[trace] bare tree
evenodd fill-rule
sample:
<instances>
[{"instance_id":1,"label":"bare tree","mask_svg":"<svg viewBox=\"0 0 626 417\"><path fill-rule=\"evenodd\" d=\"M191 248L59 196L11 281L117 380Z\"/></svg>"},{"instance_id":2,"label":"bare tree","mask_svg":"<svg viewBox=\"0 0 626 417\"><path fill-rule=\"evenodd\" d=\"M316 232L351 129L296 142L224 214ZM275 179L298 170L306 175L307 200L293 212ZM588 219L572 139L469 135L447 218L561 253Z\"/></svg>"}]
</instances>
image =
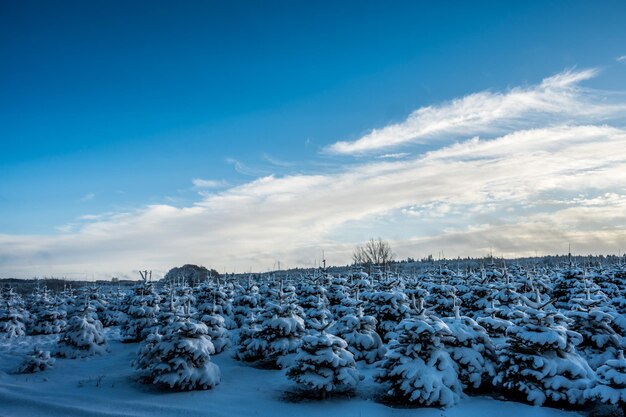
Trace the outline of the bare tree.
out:
<instances>
[{"instance_id":1,"label":"bare tree","mask_svg":"<svg viewBox=\"0 0 626 417\"><path fill-rule=\"evenodd\" d=\"M385 265L393 260L394 256L395 256L388 241L385 241L380 238L376 240L372 238L369 241L362 245L357 245L353 253L353 261L358 264L373 265Z\"/></svg>"}]
</instances>

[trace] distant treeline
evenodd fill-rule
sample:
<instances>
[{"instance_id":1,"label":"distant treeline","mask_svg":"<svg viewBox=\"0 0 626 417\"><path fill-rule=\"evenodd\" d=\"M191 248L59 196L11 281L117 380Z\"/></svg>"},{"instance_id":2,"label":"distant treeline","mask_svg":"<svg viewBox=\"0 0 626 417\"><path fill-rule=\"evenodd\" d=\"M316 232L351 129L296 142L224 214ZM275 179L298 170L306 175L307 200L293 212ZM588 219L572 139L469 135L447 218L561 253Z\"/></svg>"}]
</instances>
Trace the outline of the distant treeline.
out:
<instances>
[{"instance_id":1,"label":"distant treeline","mask_svg":"<svg viewBox=\"0 0 626 417\"><path fill-rule=\"evenodd\" d=\"M503 267L507 265L518 265L527 267L556 266L562 265L572 262L582 268L614 264L626 264L626 254L612 255L582 255L559 254L542 256L508 259L489 256L476 258L468 257L446 258L442 256L436 258L431 255L420 259L408 258L395 260L384 265L352 264L332 266L327 266L326 271L330 273L346 273L351 270L360 269L369 274L386 271L392 273L417 274L443 266L453 269L466 270L477 270L484 267L492 266ZM306 274L321 267L302 267L254 273L222 274L213 269L191 264L171 268L163 277L163 281L175 284L184 282L192 287L208 279L215 279L235 277L258 279L269 274L276 278L286 278L295 275ZM87 281L52 278L28 279L6 278L0 280L0 289L10 286L22 295L30 293L37 285L44 286L50 290L57 292L69 287L74 289L89 285L107 286L111 285L120 286L130 286L137 283L137 280L120 280L116 277L109 280Z\"/></svg>"},{"instance_id":2,"label":"distant treeline","mask_svg":"<svg viewBox=\"0 0 626 417\"><path fill-rule=\"evenodd\" d=\"M95 284L99 286L115 285L116 286L129 286L137 283L136 281L128 280L119 280L115 279L111 280L84 281L80 280L72 280L53 278L31 279L3 278L5 279L0 279L0 288L10 287L22 295L30 294L36 286L45 287L52 291L57 292L62 291L67 288L74 288L74 289Z\"/></svg>"}]
</instances>

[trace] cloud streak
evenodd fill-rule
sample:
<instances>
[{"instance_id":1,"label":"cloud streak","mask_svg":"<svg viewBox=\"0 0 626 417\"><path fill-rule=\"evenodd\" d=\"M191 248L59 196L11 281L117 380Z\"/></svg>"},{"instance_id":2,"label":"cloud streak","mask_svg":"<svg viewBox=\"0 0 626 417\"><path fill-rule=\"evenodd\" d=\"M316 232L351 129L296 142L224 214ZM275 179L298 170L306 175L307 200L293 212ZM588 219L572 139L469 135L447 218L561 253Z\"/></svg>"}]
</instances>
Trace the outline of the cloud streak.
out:
<instances>
[{"instance_id":1,"label":"cloud streak","mask_svg":"<svg viewBox=\"0 0 626 417\"><path fill-rule=\"evenodd\" d=\"M479 134L499 134L512 127L525 128L530 120L538 125L550 122L566 122L576 118L604 118L624 109L624 105L616 105L603 103L596 99L590 91L581 89L579 83L597 76L599 70L593 69L576 71L567 71L544 79L540 84L526 88L514 88L504 93L480 92L436 106L427 106L414 111L404 121L373 130L355 141L339 141L327 147L325 151L336 154L360 154L379 151L412 143L423 143L462 136L469 137Z\"/></svg>"},{"instance_id":2,"label":"cloud streak","mask_svg":"<svg viewBox=\"0 0 626 417\"><path fill-rule=\"evenodd\" d=\"M197 189L218 188L223 187L228 185L228 182L227 182L223 180L216 180L206 179L194 178L192 181L193 186Z\"/></svg>"}]
</instances>

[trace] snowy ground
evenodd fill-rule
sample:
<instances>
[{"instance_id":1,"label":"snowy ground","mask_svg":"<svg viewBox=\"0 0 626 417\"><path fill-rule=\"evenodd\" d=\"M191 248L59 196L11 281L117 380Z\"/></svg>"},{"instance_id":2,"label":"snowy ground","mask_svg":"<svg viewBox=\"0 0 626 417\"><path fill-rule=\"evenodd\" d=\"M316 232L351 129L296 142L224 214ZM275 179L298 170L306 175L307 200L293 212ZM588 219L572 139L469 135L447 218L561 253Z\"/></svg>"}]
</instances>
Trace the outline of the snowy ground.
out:
<instances>
[{"instance_id":1,"label":"snowy ground","mask_svg":"<svg viewBox=\"0 0 626 417\"><path fill-rule=\"evenodd\" d=\"M455 407L447 410L419 408L407 409L394 409L368 399L381 390L371 379L372 369L362 369L367 378L362 382L356 398L319 401L287 402L283 397L284 392L293 387L282 371L256 369L233 360L228 351L212 357L213 362L220 366L223 381L214 390L177 393L161 392L134 382L134 371L130 365L137 349L138 344L121 344L118 340L117 330L108 331L110 353L104 356L87 359L58 359L53 369L30 375L14 375L10 373L34 343L50 351L57 338L49 336L23 337L15 339L0 339L0 416L223 416L234 417L245 416L292 417L333 416L350 417L385 416L454 417L489 416L530 417L575 417L577 413L530 406L513 402L504 402L482 397L466 397Z\"/></svg>"}]
</instances>

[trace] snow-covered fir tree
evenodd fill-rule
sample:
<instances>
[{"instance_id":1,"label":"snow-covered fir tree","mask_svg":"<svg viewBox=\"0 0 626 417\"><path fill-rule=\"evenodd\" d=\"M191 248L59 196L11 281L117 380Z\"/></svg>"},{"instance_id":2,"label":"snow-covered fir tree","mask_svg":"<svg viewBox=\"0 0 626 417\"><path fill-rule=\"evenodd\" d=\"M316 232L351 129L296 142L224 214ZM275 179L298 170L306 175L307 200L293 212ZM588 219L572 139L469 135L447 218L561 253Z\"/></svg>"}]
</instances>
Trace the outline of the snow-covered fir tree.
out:
<instances>
[{"instance_id":1,"label":"snow-covered fir tree","mask_svg":"<svg viewBox=\"0 0 626 417\"><path fill-rule=\"evenodd\" d=\"M575 266L569 254L569 260L568 267L561 272L556 273L553 282L552 298L555 300L554 305L556 308L566 310L569 306L574 294L580 292L579 287L584 284L585 277L583 270Z\"/></svg>"},{"instance_id":2,"label":"snow-covered fir tree","mask_svg":"<svg viewBox=\"0 0 626 417\"><path fill-rule=\"evenodd\" d=\"M68 320L67 326L62 334L54 352L54 356L64 358L82 358L91 356L104 354L107 350L107 344L102 325L100 321L94 318L93 310L87 302L82 312L78 312Z\"/></svg>"},{"instance_id":3,"label":"snow-covered fir tree","mask_svg":"<svg viewBox=\"0 0 626 417\"><path fill-rule=\"evenodd\" d=\"M455 316L442 319L452 333L450 337L442 338L446 349L458 366L459 378L465 389L478 389L486 384L490 384L492 379L495 375L495 347L485 329L470 317L460 315L458 305L455 309Z\"/></svg>"},{"instance_id":4,"label":"snow-covered fir tree","mask_svg":"<svg viewBox=\"0 0 626 417\"><path fill-rule=\"evenodd\" d=\"M188 315L193 316L197 311L196 307L197 301L194 293L194 289L190 287L185 281L178 285L173 287L174 293L175 294L174 301L175 311L186 311Z\"/></svg>"},{"instance_id":5,"label":"snow-covered fir tree","mask_svg":"<svg viewBox=\"0 0 626 417\"><path fill-rule=\"evenodd\" d=\"M302 311L295 302L296 298L294 293L295 289L290 286L283 286L281 282L280 287L274 296L274 300L267 303L262 320L257 327L249 327L255 330L242 341L240 336L236 358L249 362L259 360L261 366L285 368L290 365L290 358L297 350L305 333L305 328ZM245 345L246 352L241 352Z\"/></svg>"},{"instance_id":6,"label":"snow-covered fir tree","mask_svg":"<svg viewBox=\"0 0 626 417\"><path fill-rule=\"evenodd\" d=\"M348 314L341 318L337 323L336 327L338 335L346 341L348 345L348 350L353 354L356 361L364 361L369 364L371 364L383 358L386 350L381 338L376 331L376 318L364 315L360 301L354 314Z\"/></svg>"},{"instance_id":7,"label":"snow-covered fir tree","mask_svg":"<svg viewBox=\"0 0 626 417\"><path fill-rule=\"evenodd\" d=\"M321 305L328 305L328 299L326 296L326 288L321 283L322 277L315 277L308 280L304 280L298 292L299 307L303 309L305 324L309 328L311 320L319 322L322 318L319 314L322 312Z\"/></svg>"},{"instance_id":8,"label":"snow-covered fir tree","mask_svg":"<svg viewBox=\"0 0 626 417\"><path fill-rule=\"evenodd\" d=\"M622 337L616 333L612 325L613 320L613 316L600 308L603 303L601 299L593 298L588 290L586 293L575 295L571 301L571 309L563 313L570 319L569 329L579 333L582 337L581 343L577 346L577 350L585 357L592 369L596 369L608 360L616 358L619 352L623 349L622 342Z\"/></svg>"},{"instance_id":9,"label":"snow-covered fir tree","mask_svg":"<svg viewBox=\"0 0 626 417\"><path fill-rule=\"evenodd\" d=\"M35 302L29 328L29 333L33 335L48 334L56 334L60 333L64 330L66 323L66 315L65 311L61 309L55 297L51 295L45 287L40 293Z\"/></svg>"},{"instance_id":10,"label":"snow-covered fir tree","mask_svg":"<svg viewBox=\"0 0 626 417\"><path fill-rule=\"evenodd\" d=\"M65 317L70 317L81 311L76 309L77 295L76 290L70 285L65 284L63 289L58 295L59 305L61 309L65 312Z\"/></svg>"},{"instance_id":11,"label":"snow-covered fir tree","mask_svg":"<svg viewBox=\"0 0 626 417\"><path fill-rule=\"evenodd\" d=\"M99 312L98 316L104 327L118 326L124 323L126 316L123 310L123 301L125 295L119 286L116 289L106 294L103 300L106 307L103 311Z\"/></svg>"},{"instance_id":12,"label":"snow-covered fir tree","mask_svg":"<svg viewBox=\"0 0 626 417\"><path fill-rule=\"evenodd\" d=\"M485 310L491 306L496 294L496 292L487 276L483 273L481 277L473 277L473 281L469 284L469 291L462 293L461 299L466 313L469 316L475 319L486 315Z\"/></svg>"},{"instance_id":13,"label":"snow-covered fir tree","mask_svg":"<svg viewBox=\"0 0 626 417\"><path fill-rule=\"evenodd\" d=\"M29 316L28 312L24 309L21 297L11 288L6 288L0 295L0 335L3 335L8 338L23 336L26 334L26 326Z\"/></svg>"},{"instance_id":14,"label":"snow-covered fir tree","mask_svg":"<svg viewBox=\"0 0 626 417\"><path fill-rule=\"evenodd\" d=\"M121 327L121 341L125 343L132 343L139 342L146 338L154 330L157 325L157 316L159 312L159 303L160 297L154 290L152 282L144 278L141 283L134 288L133 293L128 295L125 302L125 306L126 318Z\"/></svg>"},{"instance_id":15,"label":"snow-covered fir tree","mask_svg":"<svg viewBox=\"0 0 626 417\"><path fill-rule=\"evenodd\" d=\"M400 282L395 281L379 282L377 287L367 292L363 292L363 298L365 302L364 309L366 314L375 318L377 322L376 327L377 332L386 343L395 338L395 331L396 327L403 319L407 317L409 312L408 299L405 293L397 287Z\"/></svg>"},{"instance_id":16,"label":"snow-covered fir tree","mask_svg":"<svg viewBox=\"0 0 626 417\"><path fill-rule=\"evenodd\" d=\"M511 316L509 308L503 309L493 301L492 302L491 306L485 310L486 316L480 317L476 320L479 325L483 327L492 338L500 338L505 336L507 330L513 323L507 319Z\"/></svg>"},{"instance_id":17,"label":"snow-covered fir tree","mask_svg":"<svg viewBox=\"0 0 626 417\"><path fill-rule=\"evenodd\" d=\"M333 323L326 323L323 317L319 323L317 331L303 337L301 345L295 358L295 362L286 372L287 377L298 384L298 388L308 393L313 393L323 398L332 393L348 393L354 391L361 377L356 368L356 364L352 353L347 350L347 343L342 339L326 332L327 328Z\"/></svg>"},{"instance_id":18,"label":"snow-covered fir tree","mask_svg":"<svg viewBox=\"0 0 626 417\"><path fill-rule=\"evenodd\" d=\"M139 381L144 382L151 383L150 372L147 371L152 368L154 364L160 362L159 352L153 347L162 340L162 336L160 332L161 328L157 327L154 332L149 334L140 344L138 349L136 358L132 361L131 365L139 371ZM172 320L167 325L171 324Z\"/></svg>"},{"instance_id":19,"label":"snow-covered fir tree","mask_svg":"<svg viewBox=\"0 0 626 417\"><path fill-rule=\"evenodd\" d=\"M517 285L512 281L512 277L508 270L506 270L502 277L503 281L499 282L496 287L496 291L494 296L493 303L489 308L494 309L497 305L497 311L492 310L486 313L490 315L494 315L499 318L507 320L512 316L514 308L519 302L520 296Z\"/></svg>"},{"instance_id":20,"label":"snow-covered fir tree","mask_svg":"<svg viewBox=\"0 0 626 417\"><path fill-rule=\"evenodd\" d=\"M156 317L157 319L157 327L164 327L170 324L174 319L176 315L180 313L182 308L177 301L176 291L174 287L168 284L167 287L162 289L159 305L159 309ZM147 334L146 338L150 336Z\"/></svg>"},{"instance_id":21,"label":"snow-covered fir tree","mask_svg":"<svg viewBox=\"0 0 626 417\"><path fill-rule=\"evenodd\" d=\"M94 284L86 288L86 293L87 297L91 306L95 311L97 317L102 323L102 317L104 316L104 312L108 309L107 301L104 295L103 296L102 290L99 286Z\"/></svg>"},{"instance_id":22,"label":"snow-covered fir tree","mask_svg":"<svg viewBox=\"0 0 626 417\"><path fill-rule=\"evenodd\" d=\"M462 391L456 364L445 349L442 339L452 335L451 331L441 319L427 313L420 300L419 304L415 307L416 313L415 317L404 319L396 328L397 337L389 343L388 350L375 378L388 386L388 395L397 400L428 406L441 407L451 407L459 401Z\"/></svg>"},{"instance_id":23,"label":"snow-covered fir tree","mask_svg":"<svg viewBox=\"0 0 626 417\"><path fill-rule=\"evenodd\" d=\"M518 306L515 312L514 325L507 330L507 343L499 346L497 352L499 365L494 384L501 387L514 397L519 397L540 406L547 401L575 404L583 403L585 399L584 394L593 378L593 372L585 360L574 348L583 340L580 334L567 329L566 317L550 306L550 300L543 299L537 291L534 302L523 296L524 304Z\"/></svg>"},{"instance_id":24,"label":"snow-covered fir tree","mask_svg":"<svg viewBox=\"0 0 626 417\"><path fill-rule=\"evenodd\" d=\"M334 276L326 273L325 278L325 282L327 282L327 289L326 293L328 301L328 308L335 320L338 320L344 316L353 312L352 305L349 296L349 290L347 286L347 279L342 276Z\"/></svg>"},{"instance_id":25,"label":"snow-covered fir tree","mask_svg":"<svg viewBox=\"0 0 626 417\"><path fill-rule=\"evenodd\" d=\"M234 357L238 360L246 362L256 362L261 360L264 356L265 341L259 337L260 325L259 327L260 319L252 310L248 318L241 327L235 346Z\"/></svg>"},{"instance_id":26,"label":"snow-covered fir tree","mask_svg":"<svg viewBox=\"0 0 626 417\"><path fill-rule=\"evenodd\" d=\"M428 291L428 297L424 299L424 304L434 313L440 317L446 317L453 314L454 307L453 300L457 292L455 287L447 283L447 281L451 275L442 270L437 276L429 277L429 279L433 279L437 282L429 282L425 289Z\"/></svg>"},{"instance_id":27,"label":"snow-covered fir tree","mask_svg":"<svg viewBox=\"0 0 626 417\"><path fill-rule=\"evenodd\" d=\"M246 284L236 289L232 304L233 306L233 314L237 327L242 327L250 315L250 313L257 313L259 306L259 288L252 282L252 278L249 276L246 282Z\"/></svg>"},{"instance_id":28,"label":"snow-covered fir tree","mask_svg":"<svg viewBox=\"0 0 626 417\"><path fill-rule=\"evenodd\" d=\"M603 365L598 368L597 373L597 379L594 386L588 392L588 396L593 399L597 399L605 403L610 404L619 405L622 410L623 415L626 415L626 360L622 351L620 351L615 359L610 359Z\"/></svg>"},{"instance_id":29,"label":"snow-covered fir tree","mask_svg":"<svg viewBox=\"0 0 626 417\"><path fill-rule=\"evenodd\" d=\"M233 318L233 312L232 303L226 290L226 286L222 285L220 280L216 278L215 280L205 281L195 289L195 295L197 302L197 310L200 315L207 314L219 314L224 320L224 324L227 329L236 329L237 325Z\"/></svg>"},{"instance_id":30,"label":"snow-covered fir tree","mask_svg":"<svg viewBox=\"0 0 626 417\"><path fill-rule=\"evenodd\" d=\"M214 346L215 354L219 354L229 347L231 343L229 334L225 327L225 323L224 319L221 315L217 314L215 309L213 312L203 313L199 320L207 326L209 336Z\"/></svg>"},{"instance_id":31,"label":"snow-covered fir tree","mask_svg":"<svg viewBox=\"0 0 626 417\"><path fill-rule=\"evenodd\" d=\"M34 346L32 350L28 352L26 356L23 360L13 372L19 374L40 372L45 370L51 368L55 362L55 359L50 356L50 352L42 350L38 347Z\"/></svg>"},{"instance_id":32,"label":"snow-covered fir tree","mask_svg":"<svg viewBox=\"0 0 626 417\"><path fill-rule=\"evenodd\" d=\"M221 377L219 367L210 361L210 355L216 352L208 334L208 330L206 325L193 320L186 314L176 314L173 321L161 329L162 335L156 333L148 337L141 345L138 357L133 364L139 371L139 378L141 382L177 391L203 389L209 389L219 384Z\"/></svg>"}]
</instances>

